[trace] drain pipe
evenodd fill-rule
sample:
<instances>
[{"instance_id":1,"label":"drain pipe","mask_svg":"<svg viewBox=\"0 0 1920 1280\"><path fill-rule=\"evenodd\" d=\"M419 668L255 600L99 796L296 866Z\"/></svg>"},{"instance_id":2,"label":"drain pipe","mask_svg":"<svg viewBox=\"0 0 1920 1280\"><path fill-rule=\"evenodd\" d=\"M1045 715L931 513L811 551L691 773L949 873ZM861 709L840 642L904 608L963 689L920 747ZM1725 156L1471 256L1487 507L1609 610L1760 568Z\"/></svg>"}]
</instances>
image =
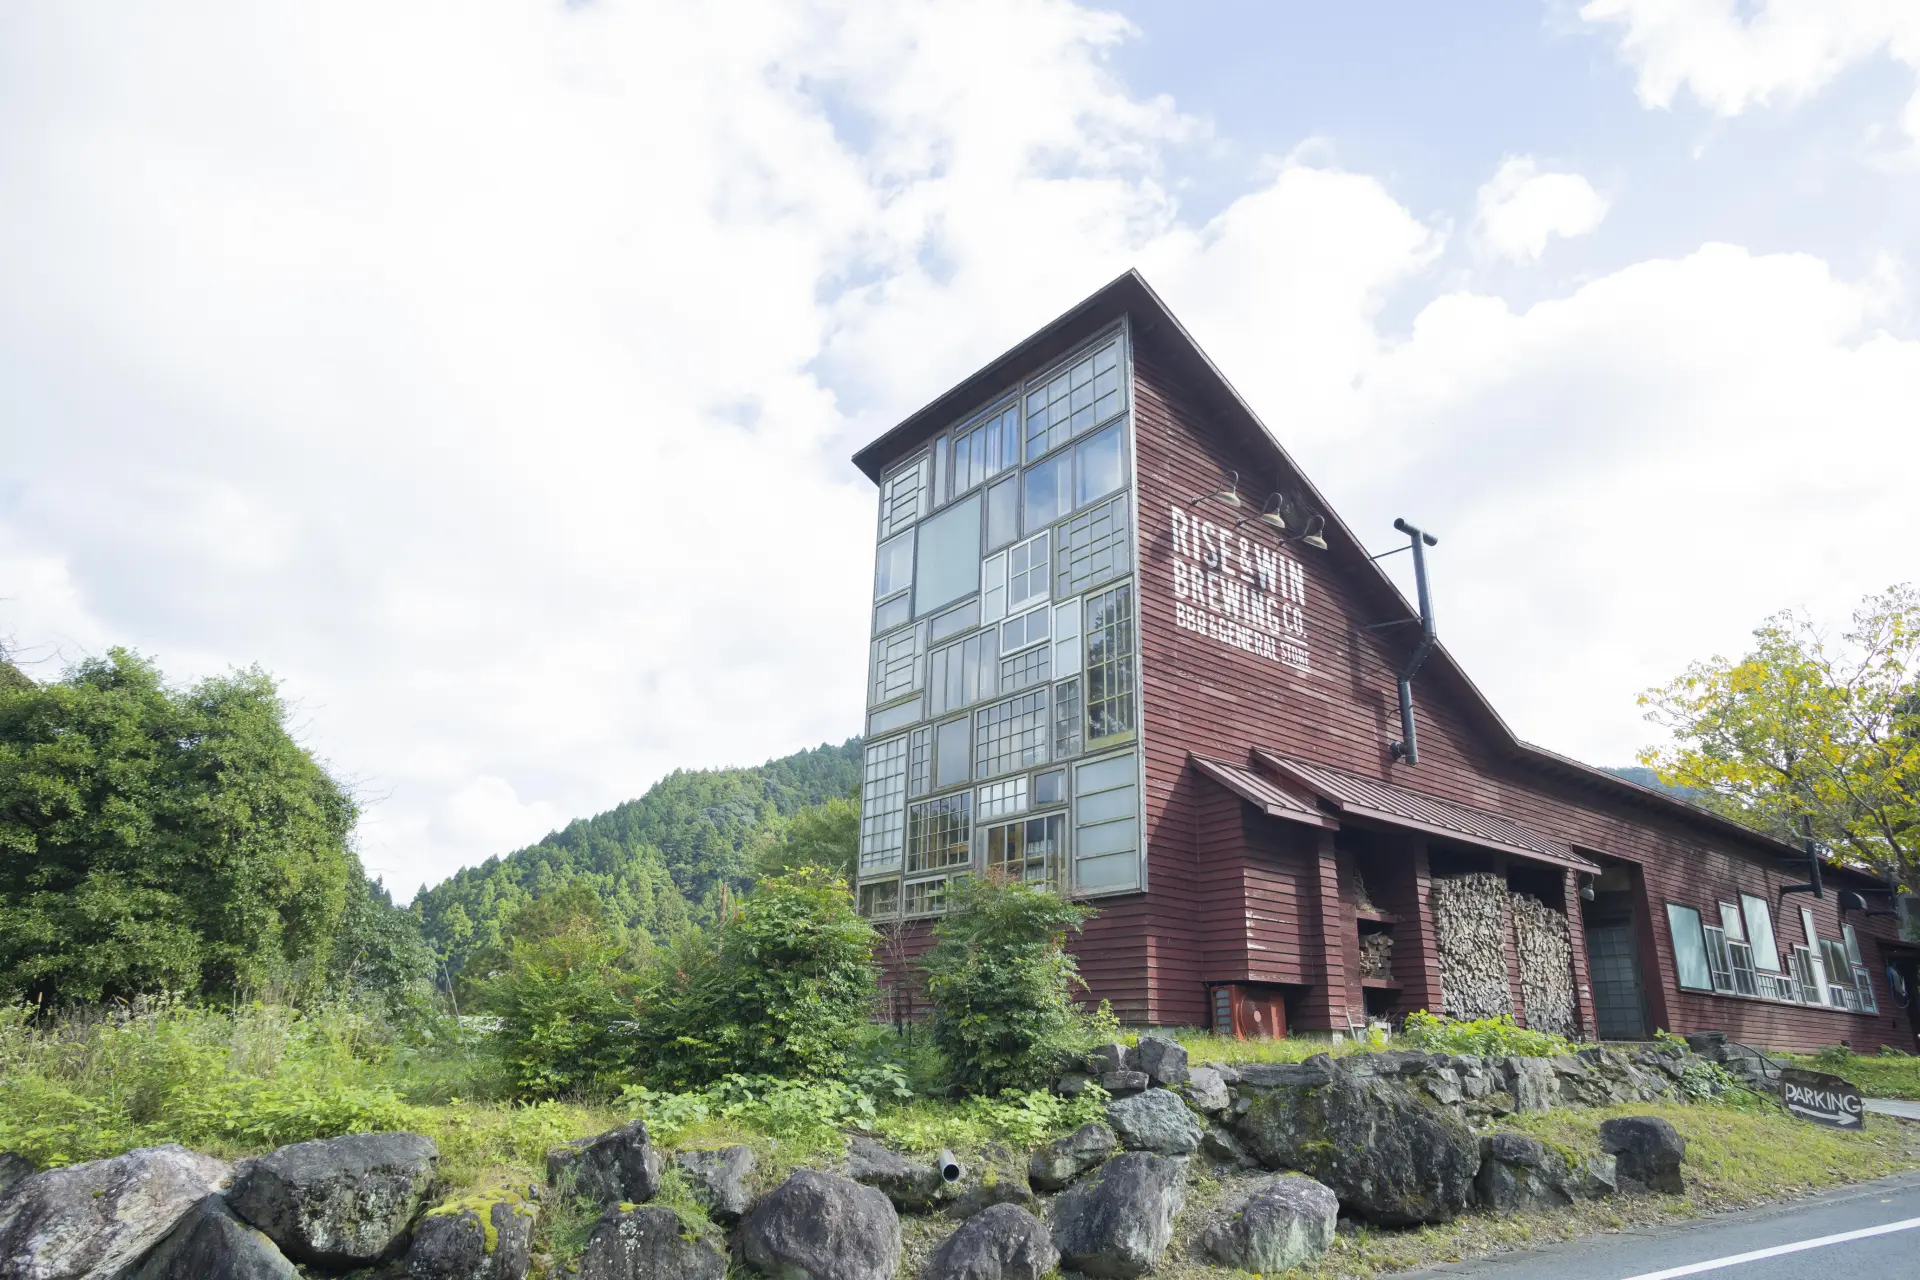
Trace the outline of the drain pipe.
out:
<instances>
[{"instance_id":1,"label":"drain pipe","mask_svg":"<svg viewBox=\"0 0 1920 1280\"><path fill-rule=\"evenodd\" d=\"M1400 518L1393 523L1395 529L1408 535L1412 551L1421 629L1421 637L1407 663L1398 675L1398 697L1403 739L1389 744L1392 758L1410 765L1418 764L1417 736L1413 712L1411 681L1436 643L1436 633L1423 548L1437 545L1437 538Z\"/></svg>"}]
</instances>

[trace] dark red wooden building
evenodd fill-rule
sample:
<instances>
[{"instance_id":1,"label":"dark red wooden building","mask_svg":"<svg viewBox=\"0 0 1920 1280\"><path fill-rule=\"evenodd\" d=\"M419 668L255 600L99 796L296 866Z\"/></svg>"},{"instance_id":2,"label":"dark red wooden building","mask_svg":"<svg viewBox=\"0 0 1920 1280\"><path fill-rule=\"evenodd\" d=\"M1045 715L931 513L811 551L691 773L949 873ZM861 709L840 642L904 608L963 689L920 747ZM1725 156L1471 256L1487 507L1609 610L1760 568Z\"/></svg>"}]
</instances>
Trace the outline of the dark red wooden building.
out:
<instances>
[{"instance_id":1,"label":"dark red wooden building","mask_svg":"<svg viewBox=\"0 0 1920 1280\"><path fill-rule=\"evenodd\" d=\"M1345 1029L1419 1008L1480 1017L1494 1012L1591 1040L1716 1028L1758 1046L1916 1047L1909 1008L1920 948L1901 942L1887 896L1872 879L1829 865L1822 895L1786 891L1810 878L1804 853L1698 808L1519 740L1442 647L1433 647L1411 681L1417 762L1405 760L1397 681L1423 637L1418 615L1143 280L1127 273L864 448L854 460L880 487L859 895L862 912L891 926L902 955L915 953L952 877L989 869L1050 884L1100 909L1076 948L1086 981L1130 1023L1207 1025L1253 1033Z\"/></svg>"}]
</instances>

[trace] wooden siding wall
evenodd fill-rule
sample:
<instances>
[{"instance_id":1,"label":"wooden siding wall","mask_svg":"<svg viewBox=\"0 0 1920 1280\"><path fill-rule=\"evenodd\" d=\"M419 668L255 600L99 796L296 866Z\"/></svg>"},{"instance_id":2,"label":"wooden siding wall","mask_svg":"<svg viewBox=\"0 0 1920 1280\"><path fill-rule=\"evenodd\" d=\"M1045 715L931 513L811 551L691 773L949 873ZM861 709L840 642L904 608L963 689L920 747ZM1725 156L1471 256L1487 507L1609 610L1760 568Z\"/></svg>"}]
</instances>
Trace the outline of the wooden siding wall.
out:
<instances>
[{"instance_id":1,"label":"wooden siding wall","mask_svg":"<svg viewBox=\"0 0 1920 1280\"><path fill-rule=\"evenodd\" d=\"M1805 1047L1848 1040L1857 1048L1915 1045L1907 1013L1892 1009L1877 943L1895 937L1890 920L1855 920L1881 1012L1876 1016L1677 991L1663 905L1671 900L1698 907L1711 922L1717 901L1743 890L1779 903L1775 890L1796 876L1774 869L1767 847L1704 829L1651 805L1529 767L1474 730L1478 712L1451 703L1431 678L1414 680L1421 763L1413 767L1392 763L1387 744L1398 735L1394 672L1405 653L1393 635L1363 630L1389 617L1357 580L1366 570L1351 551L1287 548L1306 575L1311 672L1303 672L1176 627L1169 510L1217 489L1227 471L1239 472L1241 496L1257 511L1271 491L1303 492L1275 455L1237 452L1154 351L1152 335L1136 342L1134 367L1142 665L1149 892L1103 905L1079 950L1088 979L1129 1021L1204 1024L1206 983L1253 978L1256 969L1315 985L1303 1000L1302 1026L1340 1025L1338 1002L1358 997L1356 976L1343 971L1354 928L1350 908L1342 912L1330 839L1317 857L1314 831L1259 817L1259 830L1243 819L1243 865L1235 866L1221 789L1186 766L1189 751L1244 763L1254 745L1320 762L1504 815L1560 840L1637 867L1639 927L1655 966L1643 973L1653 1024L1679 1031L1713 1028L1754 1044ZM1839 937L1835 894L1820 902L1790 897L1774 922L1783 951L1802 940L1797 907L1812 906L1822 936ZM1270 914L1272 961L1256 962L1252 941L1255 912ZM1583 1025L1592 1026L1584 947L1576 947L1576 986ZM1402 984L1437 986L1437 972L1396 957ZM1335 929L1341 936L1316 958L1298 954ZM1194 515L1229 524L1231 512L1207 502ZM1249 894L1238 919L1231 900L1236 891Z\"/></svg>"}]
</instances>

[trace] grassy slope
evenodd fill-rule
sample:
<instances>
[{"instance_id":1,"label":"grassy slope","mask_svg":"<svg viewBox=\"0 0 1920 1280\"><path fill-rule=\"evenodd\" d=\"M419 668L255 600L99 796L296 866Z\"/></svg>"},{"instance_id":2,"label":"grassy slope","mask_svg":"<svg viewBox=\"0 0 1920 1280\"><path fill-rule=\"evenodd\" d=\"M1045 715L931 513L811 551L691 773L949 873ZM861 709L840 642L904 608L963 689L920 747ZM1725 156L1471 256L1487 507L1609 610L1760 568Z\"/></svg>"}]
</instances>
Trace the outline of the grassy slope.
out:
<instances>
[{"instance_id":1,"label":"grassy slope","mask_svg":"<svg viewBox=\"0 0 1920 1280\"><path fill-rule=\"evenodd\" d=\"M1920 1057L1884 1056L1854 1056L1843 1065L1824 1063L1810 1056L1796 1056L1791 1059L1796 1065L1810 1070L1823 1071L1838 1075L1855 1084L1866 1097L1920 1100Z\"/></svg>"}]
</instances>

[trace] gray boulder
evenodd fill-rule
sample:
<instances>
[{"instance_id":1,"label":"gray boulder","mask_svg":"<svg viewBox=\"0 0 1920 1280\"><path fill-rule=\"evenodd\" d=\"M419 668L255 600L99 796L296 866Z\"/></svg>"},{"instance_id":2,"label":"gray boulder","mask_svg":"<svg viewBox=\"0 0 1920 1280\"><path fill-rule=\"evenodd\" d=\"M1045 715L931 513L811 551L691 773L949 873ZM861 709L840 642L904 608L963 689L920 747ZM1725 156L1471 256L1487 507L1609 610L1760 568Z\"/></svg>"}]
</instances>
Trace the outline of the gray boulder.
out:
<instances>
[{"instance_id":1,"label":"gray boulder","mask_svg":"<svg viewBox=\"0 0 1920 1280\"><path fill-rule=\"evenodd\" d=\"M1099 1077L1115 1071L1130 1070L1128 1046L1116 1042L1095 1047L1086 1055L1086 1066L1089 1074Z\"/></svg>"},{"instance_id":2,"label":"gray boulder","mask_svg":"<svg viewBox=\"0 0 1920 1280\"><path fill-rule=\"evenodd\" d=\"M1106 1160L1118 1149L1118 1138L1108 1126L1093 1121L1036 1150L1029 1160L1028 1179L1035 1189L1050 1192L1062 1190L1076 1177Z\"/></svg>"},{"instance_id":3,"label":"gray boulder","mask_svg":"<svg viewBox=\"0 0 1920 1280\"><path fill-rule=\"evenodd\" d=\"M24 1157L12 1152L0 1152L0 1201L4 1201L15 1186L36 1171L34 1164Z\"/></svg>"},{"instance_id":4,"label":"gray boulder","mask_svg":"<svg viewBox=\"0 0 1920 1280\"><path fill-rule=\"evenodd\" d=\"M1152 1080L1143 1072L1126 1069L1108 1071L1099 1077L1100 1086L1112 1097L1117 1098L1139 1093L1150 1087Z\"/></svg>"},{"instance_id":5,"label":"gray boulder","mask_svg":"<svg viewBox=\"0 0 1920 1280\"><path fill-rule=\"evenodd\" d=\"M779 1280L892 1280L898 1265L901 1245L899 1222L891 1201L881 1192L829 1173L804 1169L796 1172L759 1202L739 1227L738 1242L745 1260L758 1271Z\"/></svg>"},{"instance_id":6,"label":"gray boulder","mask_svg":"<svg viewBox=\"0 0 1920 1280\"><path fill-rule=\"evenodd\" d=\"M169 1234L201 1199L225 1187L232 1171L226 1163L170 1144L132 1151L114 1158L35 1173L21 1180L0 1207L0 1276L10 1280L67 1280L71 1278L120 1275Z\"/></svg>"},{"instance_id":7,"label":"gray boulder","mask_svg":"<svg viewBox=\"0 0 1920 1280\"><path fill-rule=\"evenodd\" d=\"M1299 1063L1244 1063L1236 1068L1239 1077L1238 1084L1244 1089L1259 1091L1264 1090L1309 1087L1328 1084L1333 1076L1333 1062L1327 1054L1317 1054Z\"/></svg>"},{"instance_id":8,"label":"gray boulder","mask_svg":"<svg viewBox=\"0 0 1920 1280\"><path fill-rule=\"evenodd\" d=\"M1189 1070L1187 1080L1187 1095L1195 1108L1204 1113L1215 1115L1226 1111L1231 1104L1231 1097L1225 1081L1218 1071L1209 1067L1196 1067Z\"/></svg>"},{"instance_id":9,"label":"gray boulder","mask_svg":"<svg viewBox=\"0 0 1920 1280\"><path fill-rule=\"evenodd\" d=\"M132 1280L297 1280L294 1266L268 1238L233 1215L222 1196L212 1193L196 1204L173 1230L144 1260Z\"/></svg>"},{"instance_id":10,"label":"gray boulder","mask_svg":"<svg viewBox=\"0 0 1920 1280\"><path fill-rule=\"evenodd\" d=\"M335 1268L366 1266L396 1255L403 1246L410 1223L422 1207L437 1167L438 1153L432 1139L413 1133L368 1133L293 1144L240 1166L228 1201L236 1214L265 1233L293 1261Z\"/></svg>"},{"instance_id":11,"label":"gray boulder","mask_svg":"<svg viewBox=\"0 0 1920 1280\"><path fill-rule=\"evenodd\" d=\"M1499 1213L1566 1206L1572 1201L1569 1185L1571 1172L1564 1157L1535 1138L1520 1134L1496 1133L1480 1138L1481 1162L1475 1183L1479 1203Z\"/></svg>"},{"instance_id":12,"label":"gray boulder","mask_svg":"<svg viewBox=\"0 0 1920 1280\"><path fill-rule=\"evenodd\" d=\"M405 1273L414 1280L525 1280L530 1268L532 1233L537 1213L514 1193L497 1198L453 1203L430 1210L415 1228L405 1261Z\"/></svg>"},{"instance_id":13,"label":"gray boulder","mask_svg":"<svg viewBox=\"0 0 1920 1280\"><path fill-rule=\"evenodd\" d=\"M1338 1068L1324 1085L1276 1087L1257 1094L1237 1122L1252 1151L1267 1167L1298 1170L1333 1188L1344 1209L1376 1224L1398 1226L1448 1221L1468 1207L1480 1158L1478 1142L1463 1121L1422 1091L1394 1079Z\"/></svg>"},{"instance_id":14,"label":"gray boulder","mask_svg":"<svg viewBox=\"0 0 1920 1280\"><path fill-rule=\"evenodd\" d=\"M1032 1211L1039 1207L1030 1185L1028 1162L1011 1148L995 1143L981 1151L979 1160L968 1168L963 1179L949 1187L942 1209L951 1218L964 1219L998 1204L1014 1204Z\"/></svg>"},{"instance_id":15,"label":"gray boulder","mask_svg":"<svg viewBox=\"0 0 1920 1280\"><path fill-rule=\"evenodd\" d=\"M1239 1169L1250 1169L1258 1167L1258 1162L1229 1130L1217 1124L1209 1126L1201 1141L1200 1152L1215 1163Z\"/></svg>"},{"instance_id":16,"label":"gray boulder","mask_svg":"<svg viewBox=\"0 0 1920 1280\"><path fill-rule=\"evenodd\" d=\"M1186 1160L1143 1152L1128 1152L1112 1158L1095 1173L1066 1190L1054 1204L1052 1236L1065 1268L1100 1277L1135 1277L1155 1267L1171 1241L1174 1218L1184 1203L1186 1192Z\"/></svg>"},{"instance_id":17,"label":"gray boulder","mask_svg":"<svg viewBox=\"0 0 1920 1280\"><path fill-rule=\"evenodd\" d=\"M607 1209L594 1229L579 1264L578 1280L725 1280L728 1256L711 1229L694 1230L668 1207L646 1206L623 1209L617 1206Z\"/></svg>"},{"instance_id":18,"label":"gray boulder","mask_svg":"<svg viewBox=\"0 0 1920 1280\"><path fill-rule=\"evenodd\" d=\"M1061 1257L1044 1225L1022 1207L1005 1202L976 1213L937 1248L924 1269L924 1280L1039 1280L1057 1266Z\"/></svg>"},{"instance_id":19,"label":"gray boulder","mask_svg":"<svg viewBox=\"0 0 1920 1280\"><path fill-rule=\"evenodd\" d=\"M1649 1116L1609 1118L1601 1123L1599 1134L1602 1150L1615 1156L1617 1176L1655 1190L1675 1194L1685 1191L1681 1170L1686 1150L1685 1139L1663 1118Z\"/></svg>"},{"instance_id":20,"label":"gray boulder","mask_svg":"<svg viewBox=\"0 0 1920 1280\"><path fill-rule=\"evenodd\" d=\"M1084 1093L1097 1082L1094 1076L1081 1071L1067 1071L1060 1076L1053 1086L1053 1091L1065 1097L1076 1097Z\"/></svg>"},{"instance_id":21,"label":"gray boulder","mask_svg":"<svg viewBox=\"0 0 1920 1280\"><path fill-rule=\"evenodd\" d=\"M899 1209L911 1212L923 1212L933 1207L943 1196L948 1184L934 1165L912 1161L868 1137L857 1135L849 1140L847 1158L843 1167L846 1176L860 1184L878 1189Z\"/></svg>"},{"instance_id":22,"label":"gray boulder","mask_svg":"<svg viewBox=\"0 0 1920 1280\"><path fill-rule=\"evenodd\" d=\"M1504 1061L1510 1089L1514 1099L1514 1110L1519 1113L1544 1112L1558 1103L1560 1098L1560 1080L1549 1061L1538 1058L1509 1057Z\"/></svg>"},{"instance_id":23,"label":"gray boulder","mask_svg":"<svg viewBox=\"0 0 1920 1280\"><path fill-rule=\"evenodd\" d=\"M1168 1037L1147 1035L1141 1037L1128 1056L1127 1067L1145 1073L1155 1085L1169 1086L1185 1083L1189 1074L1187 1049Z\"/></svg>"},{"instance_id":24,"label":"gray boulder","mask_svg":"<svg viewBox=\"0 0 1920 1280\"><path fill-rule=\"evenodd\" d=\"M660 1157L651 1144L644 1122L636 1120L620 1128L548 1150L545 1160L548 1184L560 1189L571 1182L572 1194L604 1207L622 1203L640 1203L651 1199L658 1190L661 1167Z\"/></svg>"},{"instance_id":25,"label":"gray boulder","mask_svg":"<svg viewBox=\"0 0 1920 1280\"><path fill-rule=\"evenodd\" d=\"M1258 1274L1283 1273L1324 1253L1333 1241L1340 1205L1333 1190L1308 1177L1290 1175L1269 1179L1228 1210L1222 1218L1209 1227L1199 1242L1202 1253L1220 1265Z\"/></svg>"},{"instance_id":26,"label":"gray boulder","mask_svg":"<svg viewBox=\"0 0 1920 1280\"><path fill-rule=\"evenodd\" d=\"M1202 1126L1178 1095L1165 1088L1154 1088L1137 1095L1112 1101L1106 1108L1109 1123L1126 1149L1150 1151L1164 1155L1188 1155L1197 1150L1203 1133Z\"/></svg>"},{"instance_id":27,"label":"gray boulder","mask_svg":"<svg viewBox=\"0 0 1920 1280\"><path fill-rule=\"evenodd\" d=\"M737 1145L713 1150L682 1151L676 1154L674 1162L689 1184L695 1197L703 1203L714 1221L727 1225L737 1222L751 1206L751 1196L745 1181L756 1166L756 1158L750 1146Z\"/></svg>"}]
</instances>

